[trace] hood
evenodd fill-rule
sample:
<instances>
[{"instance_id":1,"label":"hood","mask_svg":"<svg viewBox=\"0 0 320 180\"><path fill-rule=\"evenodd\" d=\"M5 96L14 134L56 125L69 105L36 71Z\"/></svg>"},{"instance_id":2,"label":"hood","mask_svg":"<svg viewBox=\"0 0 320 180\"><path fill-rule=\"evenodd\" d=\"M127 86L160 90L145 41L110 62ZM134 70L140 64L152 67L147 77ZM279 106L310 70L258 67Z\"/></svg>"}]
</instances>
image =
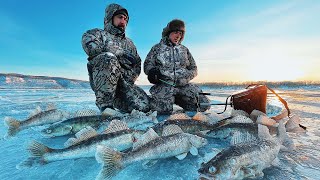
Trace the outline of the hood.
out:
<instances>
[{"instance_id":1,"label":"hood","mask_svg":"<svg viewBox=\"0 0 320 180\"><path fill-rule=\"evenodd\" d=\"M107 6L105 10L104 25L104 30L112 34L117 35L125 35L125 30L119 29L115 27L112 23L112 20L115 13L116 12L120 10L122 10L126 12L128 16L128 23L129 21L129 15L126 9L121 6L117 4L111 4Z\"/></svg>"}]
</instances>

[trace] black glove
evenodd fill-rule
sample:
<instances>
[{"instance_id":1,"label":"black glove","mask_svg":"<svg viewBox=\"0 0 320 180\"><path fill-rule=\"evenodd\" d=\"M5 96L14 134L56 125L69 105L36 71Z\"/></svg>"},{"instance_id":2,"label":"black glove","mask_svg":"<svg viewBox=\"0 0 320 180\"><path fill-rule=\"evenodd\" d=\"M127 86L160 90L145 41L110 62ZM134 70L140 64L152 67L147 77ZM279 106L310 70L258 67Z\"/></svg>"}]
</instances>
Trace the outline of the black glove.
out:
<instances>
[{"instance_id":1,"label":"black glove","mask_svg":"<svg viewBox=\"0 0 320 180\"><path fill-rule=\"evenodd\" d=\"M126 61L126 63L132 67L136 65L138 62L136 58L130 51L124 50L123 57Z\"/></svg>"},{"instance_id":2,"label":"black glove","mask_svg":"<svg viewBox=\"0 0 320 180\"><path fill-rule=\"evenodd\" d=\"M155 84L161 83L160 82L160 80L162 76L159 70L155 68L154 68L150 70L148 74L148 79L150 83Z\"/></svg>"}]
</instances>

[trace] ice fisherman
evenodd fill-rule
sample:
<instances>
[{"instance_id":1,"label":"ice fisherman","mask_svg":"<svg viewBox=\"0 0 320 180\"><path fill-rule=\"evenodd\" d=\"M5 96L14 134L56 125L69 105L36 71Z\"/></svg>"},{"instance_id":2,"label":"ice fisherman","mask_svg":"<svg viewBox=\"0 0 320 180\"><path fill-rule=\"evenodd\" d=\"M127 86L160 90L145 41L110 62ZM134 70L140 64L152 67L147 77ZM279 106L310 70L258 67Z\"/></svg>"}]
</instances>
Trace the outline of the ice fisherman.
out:
<instances>
[{"instance_id":1,"label":"ice fisherman","mask_svg":"<svg viewBox=\"0 0 320 180\"><path fill-rule=\"evenodd\" d=\"M197 75L197 66L188 48L181 44L185 35L185 24L182 20L174 19L168 23L166 27L163 29L161 42L155 45L154 45L148 54L144 63L144 71L148 78L149 82L155 84L150 90L151 95L150 104L150 108L156 111L160 114L167 114L173 112L173 104L177 104L187 111L194 111L198 110L203 111L207 110L211 107L209 105L199 107L199 103L209 103L209 99L205 96L198 93L203 91L196 85L189 82Z\"/></svg>"},{"instance_id":2,"label":"ice fisherman","mask_svg":"<svg viewBox=\"0 0 320 180\"><path fill-rule=\"evenodd\" d=\"M141 60L137 52L137 49L132 40L125 36L125 32L129 19L128 10L117 4L110 4L105 8L104 29L99 29L97 28L89 30L82 35L82 45L85 52L89 56L87 66L91 88L95 92L96 100L96 104L101 112L107 108L116 108L124 112L130 112L134 109L146 112L149 111L149 98L143 90L134 84L141 72Z\"/></svg>"}]
</instances>

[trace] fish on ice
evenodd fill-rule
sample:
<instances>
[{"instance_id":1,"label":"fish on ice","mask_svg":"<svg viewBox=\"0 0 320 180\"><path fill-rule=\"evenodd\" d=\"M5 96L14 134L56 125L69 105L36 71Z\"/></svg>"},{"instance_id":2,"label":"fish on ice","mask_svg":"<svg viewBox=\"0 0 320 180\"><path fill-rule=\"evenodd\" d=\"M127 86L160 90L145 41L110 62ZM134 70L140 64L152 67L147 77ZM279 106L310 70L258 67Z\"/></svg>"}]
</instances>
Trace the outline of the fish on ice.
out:
<instances>
[{"instance_id":1,"label":"fish on ice","mask_svg":"<svg viewBox=\"0 0 320 180\"><path fill-rule=\"evenodd\" d=\"M25 129L32 127L55 123L61 121L70 117L70 115L68 112L61 110L55 108L53 104L49 104L46 110L44 111L38 106L29 116L26 120L20 121L15 119L11 117L6 117L5 119L5 123L8 127L8 131L6 135L6 137L10 137L14 136L19 132Z\"/></svg>"},{"instance_id":2,"label":"fish on ice","mask_svg":"<svg viewBox=\"0 0 320 180\"><path fill-rule=\"evenodd\" d=\"M201 137L183 132L179 126L175 125L170 125L165 127L162 133L162 136L158 136L158 135L153 129L149 129L147 133L140 139L134 144L132 151L127 153L123 153L116 151L111 148L104 146L98 146L96 154L96 158L98 162L103 164L102 170L100 172L97 179L108 179L113 177L122 169L134 162L144 161L144 166L150 166L154 164L159 159L167 158L172 157L176 157L180 160L184 159L189 151L193 155L198 155L198 149L206 144L207 140Z\"/></svg>"},{"instance_id":3,"label":"fish on ice","mask_svg":"<svg viewBox=\"0 0 320 180\"><path fill-rule=\"evenodd\" d=\"M28 159L17 165L17 168L20 169L28 168L34 166L67 159L74 159L86 157L94 157L97 145L105 145L111 148L113 148L119 151L123 151L128 149L132 147L134 142L145 132L143 131L133 130L128 128L124 122L117 120L113 120L110 124L108 128L102 134L98 134L92 127L88 127L80 131L76 134L76 138L71 138L65 142L65 148L60 149L56 149L50 148L38 142L33 141L28 148L31 155Z\"/></svg>"},{"instance_id":4,"label":"fish on ice","mask_svg":"<svg viewBox=\"0 0 320 180\"><path fill-rule=\"evenodd\" d=\"M234 141L234 145L233 145L228 148L223 150L208 162L202 164L200 169L198 171L202 180L207 179L214 179L218 180L229 179L235 179L254 178L263 177L264 175L262 171L266 168L270 166L273 162L277 162L278 158L277 157L280 150L282 144L288 137L283 123L280 123L278 129L278 133L277 137L273 137L269 134L269 130L266 126L258 125L259 129L259 139L253 140L254 141L247 140L243 140L243 138L239 138L238 137L239 141Z\"/></svg>"}]
</instances>

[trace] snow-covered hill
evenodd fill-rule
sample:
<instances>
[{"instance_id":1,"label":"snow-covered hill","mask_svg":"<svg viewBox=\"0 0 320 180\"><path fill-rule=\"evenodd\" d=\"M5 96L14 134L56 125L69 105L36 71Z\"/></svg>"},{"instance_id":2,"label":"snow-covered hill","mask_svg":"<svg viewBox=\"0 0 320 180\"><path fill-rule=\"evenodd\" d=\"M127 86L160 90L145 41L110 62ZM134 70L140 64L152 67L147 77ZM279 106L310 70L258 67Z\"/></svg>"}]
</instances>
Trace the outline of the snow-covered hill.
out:
<instances>
[{"instance_id":1,"label":"snow-covered hill","mask_svg":"<svg viewBox=\"0 0 320 180\"><path fill-rule=\"evenodd\" d=\"M0 73L0 88L10 89L23 88L31 88L52 89L77 89L90 88L90 85L88 81L84 81L80 80L70 79L59 77L37 76L26 75L9 73L9 74Z\"/></svg>"}]
</instances>

